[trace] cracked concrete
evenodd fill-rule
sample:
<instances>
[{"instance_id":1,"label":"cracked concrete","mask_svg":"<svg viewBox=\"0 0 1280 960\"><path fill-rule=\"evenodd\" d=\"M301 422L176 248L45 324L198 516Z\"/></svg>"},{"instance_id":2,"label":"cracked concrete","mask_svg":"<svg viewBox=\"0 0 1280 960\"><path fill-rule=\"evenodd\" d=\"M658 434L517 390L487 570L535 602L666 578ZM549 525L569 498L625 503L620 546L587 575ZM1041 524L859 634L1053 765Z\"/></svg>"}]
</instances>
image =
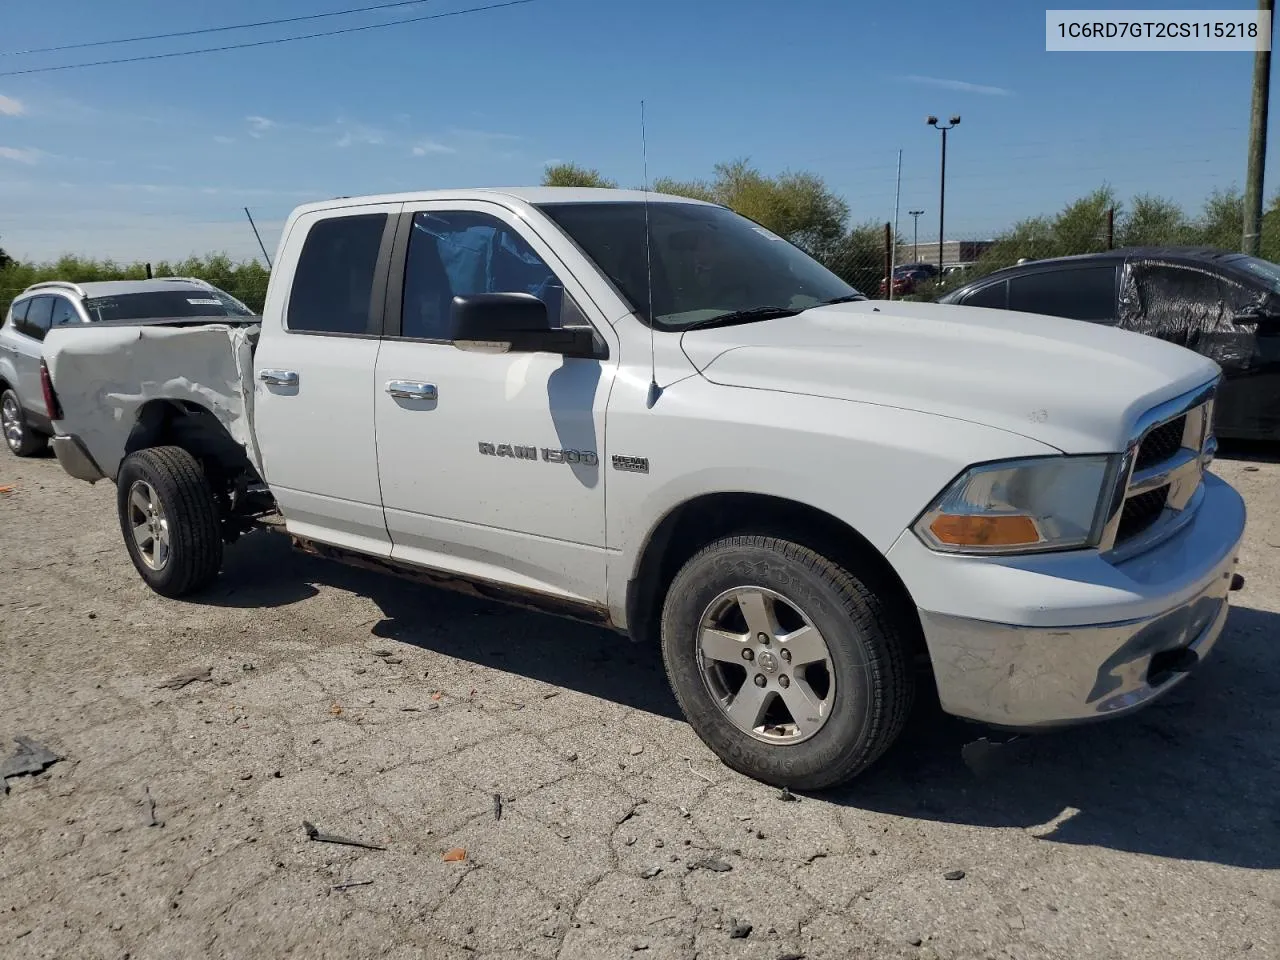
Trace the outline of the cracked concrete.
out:
<instances>
[{"instance_id":1,"label":"cracked concrete","mask_svg":"<svg viewBox=\"0 0 1280 960\"><path fill-rule=\"evenodd\" d=\"M1249 498L1250 530L1240 569L1248 579L1215 656L1193 680L1135 718L1037 738L981 778L961 765L958 748L974 734L926 701L901 744L854 786L794 803L723 768L679 718L655 652L591 628L420 587L291 553L279 537L253 534L228 550L225 574L205 596L167 602L143 588L120 545L111 488L75 483L48 458L0 458L0 528L7 566L0 580L0 738L28 735L66 758L38 776L17 778L0 804L0 958L351 957L533 960L858 958L1043 960L1280 957L1280 675L1274 665L1280 613L1280 464L1224 460L1216 467ZM386 846L379 851L307 841L304 818L323 831ZM162 681L207 666L212 679L168 691ZM709 857L731 865L726 873L692 867ZM467 859L446 864L442 852L461 845ZM731 938L734 923L751 924L749 937ZM162 826L148 826L148 793Z\"/></svg>"}]
</instances>

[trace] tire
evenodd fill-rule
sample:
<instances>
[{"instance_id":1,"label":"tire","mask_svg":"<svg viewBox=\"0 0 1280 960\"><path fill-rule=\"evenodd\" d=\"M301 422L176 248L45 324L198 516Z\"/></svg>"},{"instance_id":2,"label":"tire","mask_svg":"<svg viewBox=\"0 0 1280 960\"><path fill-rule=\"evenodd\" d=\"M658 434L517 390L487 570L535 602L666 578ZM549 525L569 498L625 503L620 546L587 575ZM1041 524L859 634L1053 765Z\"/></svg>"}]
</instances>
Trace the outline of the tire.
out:
<instances>
[{"instance_id":1,"label":"tire","mask_svg":"<svg viewBox=\"0 0 1280 960\"><path fill-rule=\"evenodd\" d=\"M220 522L214 494L198 461L182 447L164 446L137 451L126 458L118 472L117 499L121 530L129 554L141 578L157 593L174 599L197 590L211 582L220 571L223 549Z\"/></svg>"},{"instance_id":2,"label":"tire","mask_svg":"<svg viewBox=\"0 0 1280 960\"><path fill-rule=\"evenodd\" d=\"M48 441L47 437L33 430L27 422L24 412L16 392L11 389L5 389L0 395L0 426L3 430L5 442L11 453L19 457L30 457L44 450Z\"/></svg>"},{"instance_id":3,"label":"tire","mask_svg":"<svg viewBox=\"0 0 1280 960\"><path fill-rule=\"evenodd\" d=\"M763 536L735 536L709 544L683 566L665 596L661 627L663 658L674 693L695 732L728 767L762 782L803 790L818 790L846 782L870 766L899 736L912 707L915 685L901 619L859 577L808 548L787 540ZM770 623L766 644L750 629L762 623ZM699 640L704 624L720 630ZM748 716L761 721L750 733ZM740 688L734 684L739 671L743 674ZM798 718L788 704L799 704ZM753 658L740 658L747 647ZM703 657L704 647L717 656ZM825 649L825 661L814 660Z\"/></svg>"}]
</instances>

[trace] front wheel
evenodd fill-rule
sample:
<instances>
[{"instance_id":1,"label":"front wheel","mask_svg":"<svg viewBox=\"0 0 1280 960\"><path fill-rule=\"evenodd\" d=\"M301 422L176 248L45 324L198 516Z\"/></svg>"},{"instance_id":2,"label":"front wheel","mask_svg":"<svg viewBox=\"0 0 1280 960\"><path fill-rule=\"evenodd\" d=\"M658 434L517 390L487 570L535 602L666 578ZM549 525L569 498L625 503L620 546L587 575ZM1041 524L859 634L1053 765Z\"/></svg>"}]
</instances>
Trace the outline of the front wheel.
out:
<instances>
[{"instance_id":1,"label":"front wheel","mask_svg":"<svg viewBox=\"0 0 1280 960\"><path fill-rule=\"evenodd\" d=\"M123 463L117 477L119 518L125 543L136 570L154 591L168 597L178 597L203 587L217 576L222 562L222 539L215 497L199 462L186 449L166 445L132 453Z\"/></svg>"},{"instance_id":2,"label":"front wheel","mask_svg":"<svg viewBox=\"0 0 1280 960\"><path fill-rule=\"evenodd\" d=\"M711 543L687 562L668 589L662 616L662 646L665 665L676 696L695 732L729 767L763 782L800 789L823 789L851 779L875 761L901 733L913 701L914 683L900 617L855 575L803 545L766 536L736 536Z\"/></svg>"}]
</instances>

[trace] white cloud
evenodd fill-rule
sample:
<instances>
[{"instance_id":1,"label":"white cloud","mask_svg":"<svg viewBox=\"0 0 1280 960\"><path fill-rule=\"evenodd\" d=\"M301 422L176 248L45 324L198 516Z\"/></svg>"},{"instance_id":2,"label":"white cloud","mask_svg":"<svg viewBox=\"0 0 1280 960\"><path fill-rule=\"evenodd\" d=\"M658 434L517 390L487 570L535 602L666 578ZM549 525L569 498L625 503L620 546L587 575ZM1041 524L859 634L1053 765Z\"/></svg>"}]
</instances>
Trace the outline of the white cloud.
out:
<instances>
[{"instance_id":1,"label":"white cloud","mask_svg":"<svg viewBox=\"0 0 1280 960\"><path fill-rule=\"evenodd\" d=\"M13 117L25 115L26 110L22 102L14 98L0 95L0 115Z\"/></svg>"},{"instance_id":2,"label":"white cloud","mask_svg":"<svg viewBox=\"0 0 1280 960\"><path fill-rule=\"evenodd\" d=\"M0 146L0 158L30 165L35 165L44 155L42 151L32 148L19 148Z\"/></svg>"},{"instance_id":3,"label":"white cloud","mask_svg":"<svg viewBox=\"0 0 1280 960\"><path fill-rule=\"evenodd\" d=\"M349 147L356 144L367 145L380 145L384 143L385 139L381 131L360 125L343 128L342 135L336 143L338 147Z\"/></svg>"},{"instance_id":4,"label":"white cloud","mask_svg":"<svg viewBox=\"0 0 1280 960\"><path fill-rule=\"evenodd\" d=\"M412 155L418 157L426 156L430 154L454 154L457 152L455 148L449 146L432 140L421 140L412 147Z\"/></svg>"},{"instance_id":5,"label":"white cloud","mask_svg":"<svg viewBox=\"0 0 1280 960\"><path fill-rule=\"evenodd\" d=\"M902 78L907 81L915 83L939 87L965 93L971 93L992 96L1013 96L1013 91L1001 87L978 84L960 80L939 78L916 75L909 75Z\"/></svg>"},{"instance_id":6,"label":"white cloud","mask_svg":"<svg viewBox=\"0 0 1280 960\"><path fill-rule=\"evenodd\" d=\"M276 122L267 118L256 115L252 115L245 118L246 122L249 126L249 136L259 138L267 131L277 126Z\"/></svg>"},{"instance_id":7,"label":"white cloud","mask_svg":"<svg viewBox=\"0 0 1280 960\"><path fill-rule=\"evenodd\" d=\"M220 144L231 144L235 142L235 139L231 137L222 135L214 135L213 140Z\"/></svg>"}]
</instances>

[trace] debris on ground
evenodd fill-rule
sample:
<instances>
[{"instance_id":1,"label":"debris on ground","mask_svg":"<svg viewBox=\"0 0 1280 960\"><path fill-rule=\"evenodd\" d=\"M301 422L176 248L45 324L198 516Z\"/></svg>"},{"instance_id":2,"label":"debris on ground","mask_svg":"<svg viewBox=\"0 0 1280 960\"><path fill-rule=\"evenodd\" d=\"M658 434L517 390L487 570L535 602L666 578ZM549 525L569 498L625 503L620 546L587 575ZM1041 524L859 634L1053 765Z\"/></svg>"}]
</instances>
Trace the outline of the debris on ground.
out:
<instances>
[{"instance_id":1,"label":"debris on ground","mask_svg":"<svg viewBox=\"0 0 1280 960\"><path fill-rule=\"evenodd\" d=\"M714 784L715 782L713 778L694 769L693 767L691 758L685 757L690 772L704 780L710 784Z\"/></svg>"},{"instance_id":2,"label":"debris on ground","mask_svg":"<svg viewBox=\"0 0 1280 960\"><path fill-rule=\"evenodd\" d=\"M256 669L255 665L252 663L243 663L241 667L243 672L250 672Z\"/></svg>"},{"instance_id":3,"label":"debris on ground","mask_svg":"<svg viewBox=\"0 0 1280 960\"><path fill-rule=\"evenodd\" d=\"M150 827L164 827L164 822L156 818L155 813L156 804L154 798L150 795L149 786L144 786L144 805L146 809L146 817L145 826Z\"/></svg>"},{"instance_id":4,"label":"debris on ground","mask_svg":"<svg viewBox=\"0 0 1280 960\"><path fill-rule=\"evenodd\" d=\"M634 817L642 805L647 801L642 800L635 801L628 810L620 817L615 821L615 825L619 826Z\"/></svg>"},{"instance_id":5,"label":"debris on ground","mask_svg":"<svg viewBox=\"0 0 1280 960\"><path fill-rule=\"evenodd\" d=\"M395 656L390 656L383 658L384 663L389 664L400 664L404 661L401 657Z\"/></svg>"},{"instance_id":6,"label":"debris on ground","mask_svg":"<svg viewBox=\"0 0 1280 960\"><path fill-rule=\"evenodd\" d=\"M794 796L788 788L785 786L781 788L779 795L779 800L786 802L797 802L798 798Z\"/></svg>"},{"instance_id":7,"label":"debris on ground","mask_svg":"<svg viewBox=\"0 0 1280 960\"><path fill-rule=\"evenodd\" d=\"M662 872L662 868L658 866L654 866L644 870L641 874L641 878L646 880L655 878Z\"/></svg>"},{"instance_id":8,"label":"debris on ground","mask_svg":"<svg viewBox=\"0 0 1280 960\"><path fill-rule=\"evenodd\" d=\"M334 717L338 717L342 715L343 711L343 707L337 703L333 703L329 710L330 715Z\"/></svg>"},{"instance_id":9,"label":"debris on ground","mask_svg":"<svg viewBox=\"0 0 1280 960\"><path fill-rule=\"evenodd\" d=\"M212 682L211 667L205 668L178 675L157 685L157 689L165 689L178 690L194 682Z\"/></svg>"},{"instance_id":10,"label":"debris on ground","mask_svg":"<svg viewBox=\"0 0 1280 960\"><path fill-rule=\"evenodd\" d=\"M727 862L714 858L707 858L689 863L688 865L690 870L699 869L704 869L716 872L726 872L732 870L732 866Z\"/></svg>"},{"instance_id":11,"label":"debris on ground","mask_svg":"<svg viewBox=\"0 0 1280 960\"><path fill-rule=\"evenodd\" d=\"M735 918L731 919L730 938L735 939L744 939L748 937L752 931L753 927L750 923L740 922Z\"/></svg>"},{"instance_id":12,"label":"debris on ground","mask_svg":"<svg viewBox=\"0 0 1280 960\"><path fill-rule=\"evenodd\" d=\"M389 650L381 650L372 651L372 655L379 658L387 658L393 656L393 652Z\"/></svg>"},{"instance_id":13,"label":"debris on ground","mask_svg":"<svg viewBox=\"0 0 1280 960\"><path fill-rule=\"evenodd\" d=\"M803 953L795 952L789 952L783 954L778 957L778 960L805 960L805 956Z\"/></svg>"},{"instance_id":14,"label":"debris on ground","mask_svg":"<svg viewBox=\"0 0 1280 960\"><path fill-rule=\"evenodd\" d=\"M500 821L503 813L503 799L501 795L495 792L493 795L494 821Z\"/></svg>"},{"instance_id":15,"label":"debris on ground","mask_svg":"<svg viewBox=\"0 0 1280 960\"><path fill-rule=\"evenodd\" d=\"M633 745L629 750L629 754L632 756L639 756L643 751L643 745Z\"/></svg>"},{"instance_id":16,"label":"debris on ground","mask_svg":"<svg viewBox=\"0 0 1280 960\"><path fill-rule=\"evenodd\" d=\"M946 880L953 881L964 879L966 875L966 871L959 869L948 871L942 875Z\"/></svg>"},{"instance_id":17,"label":"debris on ground","mask_svg":"<svg viewBox=\"0 0 1280 960\"><path fill-rule=\"evenodd\" d=\"M544 694L543 697L544 700L548 700L559 696L560 691L551 691Z\"/></svg>"},{"instance_id":18,"label":"debris on ground","mask_svg":"<svg viewBox=\"0 0 1280 960\"><path fill-rule=\"evenodd\" d=\"M460 847L451 849L445 852L442 857L444 862L461 862L466 860L466 850Z\"/></svg>"},{"instance_id":19,"label":"debris on ground","mask_svg":"<svg viewBox=\"0 0 1280 960\"><path fill-rule=\"evenodd\" d=\"M19 747L12 756L0 762L0 794L8 794L7 778L31 774L38 774L62 758L35 742L24 736L18 736L13 739Z\"/></svg>"},{"instance_id":20,"label":"debris on ground","mask_svg":"<svg viewBox=\"0 0 1280 960\"><path fill-rule=\"evenodd\" d=\"M352 888L374 884L374 880L358 880L356 881L348 881L330 886L333 891L343 891Z\"/></svg>"},{"instance_id":21,"label":"debris on ground","mask_svg":"<svg viewBox=\"0 0 1280 960\"><path fill-rule=\"evenodd\" d=\"M320 832L313 824L304 820L302 825L310 841L346 845L373 850L387 850L385 847L357 840Z\"/></svg>"},{"instance_id":22,"label":"debris on ground","mask_svg":"<svg viewBox=\"0 0 1280 960\"><path fill-rule=\"evenodd\" d=\"M3 486L0 486L0 495L5 495L9 494L13 492L15 488L11 485L7 485Z\"/></svg>"}]
</instances>

